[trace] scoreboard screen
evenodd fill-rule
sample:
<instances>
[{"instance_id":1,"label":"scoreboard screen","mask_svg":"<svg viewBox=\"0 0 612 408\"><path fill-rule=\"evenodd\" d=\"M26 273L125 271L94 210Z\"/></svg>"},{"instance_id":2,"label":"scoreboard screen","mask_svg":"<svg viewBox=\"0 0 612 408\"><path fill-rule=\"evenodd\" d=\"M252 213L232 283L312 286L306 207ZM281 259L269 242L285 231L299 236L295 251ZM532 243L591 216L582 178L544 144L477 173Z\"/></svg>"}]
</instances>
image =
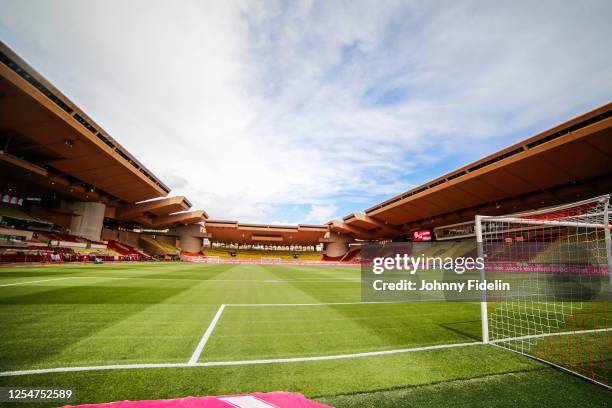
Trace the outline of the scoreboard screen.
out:
<instances>
[{"instance_id":1,"label":"scoreboard screen","mask_svg":"<svg viewBox=\"0 0 612 408\"><path fill-rule=\"evenodd\" d=\"M412 235L412 241L431 241L432 239L432 235L430 230L417 230L419 231L414 231Z\"/></svg>"}]
</instances>

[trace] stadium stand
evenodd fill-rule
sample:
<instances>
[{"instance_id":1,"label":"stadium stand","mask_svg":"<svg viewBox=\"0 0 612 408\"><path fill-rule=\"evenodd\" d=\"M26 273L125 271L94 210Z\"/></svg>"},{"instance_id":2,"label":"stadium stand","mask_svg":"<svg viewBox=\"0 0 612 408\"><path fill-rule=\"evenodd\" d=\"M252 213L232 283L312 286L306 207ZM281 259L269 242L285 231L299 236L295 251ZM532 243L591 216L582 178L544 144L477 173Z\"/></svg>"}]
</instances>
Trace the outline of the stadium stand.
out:
<instances>
[{"instance_id":1,"label":"stadium stand","mask_svg":"<svg viewBox=\"0 0 612 408\"><path fill-rule=\"evenodd\" d=\"M68 233L60 232L60 227L51 222L29 214L17 205L1 205L0 210L0 263L41 262L82 262L99 260L110 261L142 260L142 255L127 248L123 254L109 246L105 242L77 236Z\"/></svg>"},{"instance_id":2,"label":"stadium stand","mask_svg":"<svg viewBox=\"0 0 612 408\"><path fill-rule=\"evenodd\" d=\"M53 223L32 216L23 211L22 210L12 206L0 205L0 225L8 226L17 228L24 227L35 230L48 231L55 227Z\"/></svg>"},{"instance_id":3,"label":"stadium stand","mask_svg":"<svg viewBox=\"0 0 612 408\"><path fill-rule=\"evenodd\" d=\"M204 256L217 256L221 259L229 260L252 261L261 261L262 258L266 258L273 259L277 258L283 261L322 261L322 255L320 252L312 251L284 251L243 249L221 248L204 248Z\"/></svg>"},{"instance_id":4,"label":"stadium stand","mask_svg":"<svg viewBox=\"0 0 612 408\"><path fill-rule=\"evenodd\" d=\"M133 247L128 244L112 240L108 240L107 247L111 250L118 253L123 256L130 258L128 259L141 260L146 260L150 258L147 254Z\"/></svg>"},{"instance_id":5,"label":"stadium stand","mask_svg":"<svg viewBox=\"0 0 612 408\"><path fill-rule=\"evenodd\" d=\"M157 239L152 236L146 235L140 235L140 244L144 251L149 255L153 256L174 257L176 258L180 255L180 251L177 247L170 244Z\"/></svg>"}]
</instances>

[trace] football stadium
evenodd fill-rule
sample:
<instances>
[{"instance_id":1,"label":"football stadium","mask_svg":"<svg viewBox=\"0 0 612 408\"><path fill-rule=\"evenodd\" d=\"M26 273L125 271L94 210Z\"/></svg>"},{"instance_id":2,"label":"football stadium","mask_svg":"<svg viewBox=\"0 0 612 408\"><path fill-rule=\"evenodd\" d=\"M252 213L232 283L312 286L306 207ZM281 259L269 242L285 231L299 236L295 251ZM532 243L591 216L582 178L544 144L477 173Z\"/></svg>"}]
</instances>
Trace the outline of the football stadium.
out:
<instances>
[{"instance_id":1,"label":"football stadium","mask_svg":"<svg viewBox=\"0 0 612 408\"><path fill-rule=\"evenodd\" d=\"M552 406L602 407L610 404L612 344L611 303L604 295L612 290L612 218L612 102L588 110L553 127L524 135L522 140L366 208L320 224L289 225L213 218L187 195L174 195L166 183L139 161L139 151L130 151L6 44L0 42L0 387L8 390L61 389L74 394L71 399L0 402L4 406L49 406L227 396L227 406L256 407L331 406L335 407ZM445 301L435 298L414 302L381 297L364 298L364 271L376 263L371 248L385 250L408 245L423 256L455 259L478 256L485 260L480 273L520 282L524 291L514 297ZM550 292L540 278L561 269L577 279L582 292L596 276L598 288L568 300ZM301 395L303 406L280 398Z\"/></svg>"}]
</instances>

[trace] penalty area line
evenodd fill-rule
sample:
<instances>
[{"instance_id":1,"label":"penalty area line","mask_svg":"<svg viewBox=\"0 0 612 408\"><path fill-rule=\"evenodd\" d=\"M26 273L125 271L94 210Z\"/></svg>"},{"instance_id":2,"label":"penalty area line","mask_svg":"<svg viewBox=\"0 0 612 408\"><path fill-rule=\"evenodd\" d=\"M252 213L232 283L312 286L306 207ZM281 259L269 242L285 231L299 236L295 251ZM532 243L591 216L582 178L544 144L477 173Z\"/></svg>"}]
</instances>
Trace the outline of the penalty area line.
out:
<instances>
[{"instance_id":1,"label":"penalty area line","mask_svg":"<svg viewBox=\"0 0 612 408\"><path fill-rule=\"evenodd\" d=\"M226 305L222 304L217 311L193 353L188 363L188 365L192 366L196 364L205 346L220 318Z\"/></svg>"},{"instance_id":2,"label":"penalty area line","mask_svg":"<svg viewBox=\"0 0 612 408\"><path fill-rule=\"evenodd\" d=\"M317 303L255 303L247 304L249 303L237 304L226 304L226 306L231 307L299 307L322 306L347 305L374 304L394 304L409 303L409 301L366 301L364 302L339 302Z\"/></svg>"},{"instance_id":3,"label":"penalty area line","mask_svg":"<svg viewBox=\"0 0 612 408\"><path fill-rule=\"evenodd\" d=\"M182 368L205 367L236 366L305 362L336 360L380 356L425 351L476 346L481 346L485 344L481 342L472 342L468 343L459 343L408 348L349 354L303 357L253 360L231 361L205 362L197 364L197 358L195 363L175 363L127 364L119 365L67 367L0 372L0 377L20 376L40 374L74 372L112 370L138 369L161 368Z\"/></svg>"},{"instance_id":4,"label":"penalty area line","mask_svg":"<svg viewBox=\"0 0 612 408\"><path fill-rule=\"evenodd\" d=\"M358 353L334 355L305 357L286 358L236 361L216 362L210 362L198 363L197 366L208 367L243 365L270 364L279 363L288 363L348 359L389 355L425 351L475 346L485 344L479 341L478 342L460 343L438 345L388 350Z\"/></svg>"}]
</instances>

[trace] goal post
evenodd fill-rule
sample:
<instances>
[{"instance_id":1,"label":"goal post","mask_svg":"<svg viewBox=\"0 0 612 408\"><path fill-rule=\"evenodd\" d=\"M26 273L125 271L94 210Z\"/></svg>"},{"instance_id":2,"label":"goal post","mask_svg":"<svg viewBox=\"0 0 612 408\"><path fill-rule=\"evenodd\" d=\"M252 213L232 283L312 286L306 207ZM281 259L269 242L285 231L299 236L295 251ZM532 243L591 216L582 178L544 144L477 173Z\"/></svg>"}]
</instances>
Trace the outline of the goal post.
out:
<instances>
[{"instance_id":1,"label":"goal post","mask_svg":"<svg viewBox=\"0 0 612 408\"><path fill-rule=\"evenodd\" d=\"M261 257L260 262L262 264L270 264L281 263L282 259L279 257Z\"/></svg>"},{"instance_id":2,"label":"goal post","mask_svg":"<svg viewBox=\"0 0 612 408\"><path fill-rule=\"evenodd\" d=\"M512 282L512 290L498 299L483 293L480 304L483 342L531 357L567 371L609 388L611 384L612 356L612 329L610 325L610 292L612 288L612 243L610 231L610 195L605 195L591 199L546 209L503 216L475 216L475 231L478 256L484 258L485 268L481 271L480 280L500 279Z\"/></svg>"},{"instance_id":3,"label":"goal post","mask_svg":"<svg viewBox=\"0 0 612 408\"><path fill-rule=\"evenodd\" d=\"M487 316L487 306L486 291L482 291L480 305L481 319L482 339L483 343L488 343L489 341L488 319ZM482 232L482 216L477 215L475 222L475 230L477 249L477 256L482 259L484 259L483 237ZM485 269L479 271L479 278L481 282L486 280Z\"/></svg>"},{"instance_id":4,"label":"goal post","mask_svg":"<svg viewBox=\"0 0 612 408\"><path fill-rule=\"evenodd\" d=\"M218 256L203 256L199 258L205 263L220 263L220 257Z\"/></svg>"}]
</instances>

